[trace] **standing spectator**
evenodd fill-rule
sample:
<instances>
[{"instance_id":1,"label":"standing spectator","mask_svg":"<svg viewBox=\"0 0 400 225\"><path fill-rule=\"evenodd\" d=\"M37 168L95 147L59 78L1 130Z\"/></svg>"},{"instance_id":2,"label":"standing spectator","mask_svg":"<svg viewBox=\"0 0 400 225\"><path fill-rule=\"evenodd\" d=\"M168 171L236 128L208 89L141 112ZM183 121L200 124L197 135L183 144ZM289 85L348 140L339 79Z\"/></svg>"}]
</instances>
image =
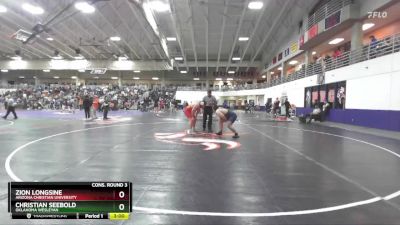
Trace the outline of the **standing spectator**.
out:
<instances>
[{"instance_id":1,"label":"standing spectator","mask_svg":"<svg viewBox=\"0 0 400 225\"><path fill-rule=\"evenodd\" d=\"M96 111L98 110L99 106L99 100L98 96L95 95L93 98L92 109L92 118L97 119L97 116Z\"/></svg>"},{"instance_id":2,"label":"standing spectator","mask_svg":"<svg viewBox=\"0 0 400 225\"><path fill-rule=\"evenodd\" d=\"M280 103L278 96L274 102L273 107L273 115L276 116L278 112Z\"/></svg>"},{"instance_id":3,"label":"standing spectator","mask_svg":"<svg viewBox=\"0 0 400 225\"><path fill-rule=\"evenodd\" d=\"M324 67L328 70L330 70L332 67L332 57L329 55L327 55L324 59L326 67Z\"/></svg>"},{"instance_id":4,"label":"standing spectator","mask_svg":"<svg viewBox=\"0 0 400 225\"><path fill-rule=\"evenodd\" d=\"M12 112L14 116L14 119L18 119L17 115L15 111L15 109L16 103L12 97L10 97L7 101L7 110L6 115L1 118L6 119L7 119L8 116L10 112Z\"/></svg>"},{"instance_id":5,"label":"standing spectator","mask_svg":"<svg viewBox=\"0 0 400 225\"><path fill-rule=\"evenodd\" d=\"M107 97L106 96L102 105L103 109L103 120L105 120L109 119L108 116L108 112L110 107L109 105L109 101Z\"/></svg>"},{"instance_id":6,"label":"standing spectator","mask_svg":"<svg viewBox=\"0 0 400 225\"><path fill-rule=\"evenodd\" d=\"M83 104L83 100L80 96L79 98L79 110L82 110Z\"/></svg>"},{"instance_id":7,"label":"standing spectator","mask_svg":"<svg viewBox=\"0 0 400 225\"><path fill-rule=\"evenodd\" d=\"M172 112L176 112L178 107L178 103L176 99L173 99L172 102Z\"/></svg>"},{"instance_id":8,"label":"standing spectator","mask_svg":"<svg viewBox=\"0 0 400 225\"><path fill-rule=\"evenodd\" d=\"M154 113L157 113L155 114L159 113L159 100L157 96L155 99L154 97Z\"/></svg>"},{"instance_id":9,"label":"standing spectator","mask_svg":"<svg viewBox=\"0 0 400 225\"><path fill-rule=\"evenodd\" d=\"M203 130L204 132L206 128L207 118L208 116L208 131L211 132L212 132L212 118L214 109L217 105L217 101L215 97L212 94L211 90L208 90L207 93L207 97L206 95L203 99L204 104L203 121Z\"/></svg>"},{"instance_id":10,"label":"standing spectator","mask_svg":"<svg viewBox=\"0 0 400 225\"><path fill-rule=\"evenodd\" d=\"M250 110L250 106L247 100L244 100L245 113L246 113Z\"/></svg>"},{"instance_id":11,"label":"standing spectator","mask_svg":"<svg viewBox=\"0 0 400 225\"><path fill-rule=\"evenodd\" d=\"M266 111L266 113L270 113L271 111L272 106L270 102L271 101L267 101L265 105Z\"/></svg>"},{"instance_id":12,"label":"standing spectator","mask_svg":"<svg viewBox=\"0 0 400 225\"><path fill-rule=\"evenodd\" d=\"M224 108L228 109L229 107L228 103L225 99L223 103L223 108Z\"/></svg>"},{"instance_id":13,"label":"standing spectator","mask_svg":"<svg viewBox=\"0 0 400 225\"><path fill-rule=\"evenodd\" d=\"M371 49L375 49L377 47L378 41L375 37L376 36L372 35L368 38L370 38L370 47Z\"/></svg>"},{"instance_id":14,"label":"standing spectator","mask_svg":"<svg viewBox=\"0 0 400 225\"><path fill-rule=\"evenodd\" d=\"M85 118L88 119L90 118L90 109L92 104L90 99L88 95L87 94L84 98L83 102L83 106L85 114Z\"/></svg>"},{"instance_id":15,"label":"standing spectator","mask_svg":"<svg viewBox=\"0 0 400 225\"><path fill-rule=\"evenodd\" d=\"M369 48L370 58L375 58L378 44L378 40L376 39L374 35L372 35L368 38L370 38L370 44Z\"/></svg>"},{"instance_id":16,"label":"standing spectator","mask_svg":"<svg viewBox=\"0 0 400 225\"><path fill-rule=\"evenodd\" d=\"M342 55L342 51L341 48L337 48L334 52L333 54L333 58L335 58L336 59Z\"/></svg>"},{"instance_id":17,"label":"standing spectator","mask_svg":"<svg viewBox=\"0 0 400 225\"><path fill-rule=\"evenodd\" d=\"M159 105L160 111L164 111L165 105L165 103L163 99L161 98L159 102Z\"/></svg>"},{"instance_id":18,"label":"standing spectator","mask_svg":"<svg viewBox=\"0 0 400 225\"><path fill-rule=\"evenodd\" d=\"M290 117L289 109L291 108L290 101L289 103L288 99L287 97L284 103L286 116L287 118L291 118Z\"/></svg>"}]
</instances>

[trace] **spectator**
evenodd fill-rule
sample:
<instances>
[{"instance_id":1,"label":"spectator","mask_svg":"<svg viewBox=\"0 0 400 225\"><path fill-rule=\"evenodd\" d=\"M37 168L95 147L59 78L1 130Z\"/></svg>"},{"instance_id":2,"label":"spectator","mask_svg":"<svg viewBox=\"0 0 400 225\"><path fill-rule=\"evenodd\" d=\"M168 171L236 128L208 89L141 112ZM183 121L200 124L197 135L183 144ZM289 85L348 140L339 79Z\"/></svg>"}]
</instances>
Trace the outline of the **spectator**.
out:
<instances>
[{"instance_id":1,"label":"spectator","mask_svg":"<svg viewBox=\"0 0 400 225\"><path fill-rule=\"evenodd\" d=\"M378 41L375 37L376 36L372 35L368 38L370 38L370 47L371 49L375 49L377 47Z\"/></svg>"},{"instance_id":2,"label":"spectator","mask_svg":"<svg viewBox=\"0 0 400 225\"><path fill-rule=\"evenodd\" d=\"M376 36L372 35L369 37L370 39L369 52L370 58L375 58L376 56L377 51L378 41L375 37Z\"/></svg>"},{"instance_id":3,"label":"spectator","mask_svg":"<svg viewBox=\"0 0 400 225\"><path fill-rule=\"evenodd\" d=\"M97 115L96 112L99 108L99 100L98 96L95 95L93 98L92 111L92 118L97 119Z\"/></svg>"},{"instance_id":4,"label":"spectator","mask_svg":"<svg viewBox=\"0 0 400 225\"><path fill-rule=\"evenodd\" d=\"M289 101L288 102L288 98L287 97L284 103L286 116L287 118L291 118L290 117L289 109L291 108L291 105Z\"/></svg>"},{"instance_id":5,"label":"spectator","mask_svg":"<svg viewBox=\"0 0 400 225\"><path fill-rule=\"evenodd\" d=\"M108 112L110 108L109 100L106 98L105 97L103 104L102 103L103 111L103 120L107 120L109 119L108 116Z\"/></svg>"},{"instance_id":6,"label":"spectator","mask_svg":"<svg viewBox=\"0 0 400 225\"><path fill-rule=\"evenodd\" d=\"M334 52L333 54L333 58L337 59L339 57L342 55L342 49L341 48L337 48Z\"/></svg>"},{"instance_id":7,"label":"spectator","mask_svg":"<svg viewBox=\"0 0 400 225\"><path fill-rule=\"evenodd\" d=\"M280 102L278 96L274 102L273 107L273 113L275 117L278 113L278 111L281 111L279 110Z\"/></svg>"},{"instance_id":8,"label":"spectator","mask_svg":"<svg viewBox=\"0 0 400 225\"><path fill-rule=\"evenodd\" d=\"M271 111L272 105L268 100L265 105L266 109L266 113L270 113Z\"/></svg>"},{"instance_id":9,"label":"spectator","mask_svg":"<svg viewBox=\"0 0 400 225\"><path fill-rule=\"evenodd\" d=\"M74 109L79 108L83 109L83 100L86 95L92 96L96 95L100 99L104 99L104 97L108 97L109 99L113 99L113 105L115 105L115 110L122 109L134 109L134 106L140 105L139 103L144 101L146 95L147 97L146 103L150 102L149 96L160 96L165 102L175 97L176 87L171 87L159 89L147 90L147 87L143 86L115 87L116 86L104 87L88 87L82 86L77 88L67 85L59 85L55 86L51 86L45 86L33 87L27 86L21 89L17 89L16 91L9 91L6 95L14 95L21 99L21 104L24 109L52 109L56 110L65 109L74 112ZM146 106L146 112L149 105L148 103ZM102 109L99 105L98 110Z\"/></svg>"},{"instance_id":10,"label":"spectator","mask_svg":"<svg viewBox=\"0 0 400 225\"><path fill-rule=\"evenodd\" d=\"M326 67L326 69L330 70L332 65L332 57L329 55L327 55L324 59Z\"/></svg>"},{"instance_id":11,"label":"spectator","mask_svg":"<svg viewBox=\"0 0 400 225\"><path fill-rule=\"evenodd\" d=\"M92 101L90 99L88 95L87 94L84 98L83 102L83 106L85 114L85 118L88 119L90 118L90 109L92 105Z\"/></svg>"},{"instance_id":12,"label":"spectator","mask_svg":"<svg viewBox=\"0 0 400 225\"><path fill-rule=\"evenodd\" d=\"M318 105L319 104L315 104L315 107L311 114L307 114L306 117L309 117L309 119L307 123L311 123L312 119L317 120L321 120L321 110Z\"/></svg>"}]
</instances>

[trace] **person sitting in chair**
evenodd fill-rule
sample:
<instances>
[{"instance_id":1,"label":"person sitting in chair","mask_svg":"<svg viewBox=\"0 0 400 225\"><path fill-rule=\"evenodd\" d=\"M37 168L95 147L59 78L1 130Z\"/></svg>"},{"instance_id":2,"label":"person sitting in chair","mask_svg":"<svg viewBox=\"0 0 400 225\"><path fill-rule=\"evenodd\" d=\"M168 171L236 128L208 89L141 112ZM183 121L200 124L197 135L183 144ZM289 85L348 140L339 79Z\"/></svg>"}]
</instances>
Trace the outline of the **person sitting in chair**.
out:
<instances>
[{"instance_id":1,"label":"person sitting in chair","mask_svg":"<svg viewBox=\"0 0 400 225\"><path fill-rule=\"evenodd\" d=\"M320 120L321 116L321 110L318 106L318 104L316 104L314 109L311 114L307 114L306 117L306 118L309 117L309 121L308 119L307 123L311 123L312 119L316 120Z\"/></svg>"},{"instance_id":2,"label":"person sitting in chair","mask_svg":"<svg viewBox=\"0 0 400 225\"><path fill-rule=\"evenodd\" d=\"M317 120L321 122L323 122L325 119L326 115L328 115L330 108L330 103L326 102L323 104L315 104L315 108L311 114L307 114L306 116L307 118L309 115L309 119L308 124L309 122L310 124L312 119ZM322 107L322 111L321 109Z\"/></svg>"}]
</instances>

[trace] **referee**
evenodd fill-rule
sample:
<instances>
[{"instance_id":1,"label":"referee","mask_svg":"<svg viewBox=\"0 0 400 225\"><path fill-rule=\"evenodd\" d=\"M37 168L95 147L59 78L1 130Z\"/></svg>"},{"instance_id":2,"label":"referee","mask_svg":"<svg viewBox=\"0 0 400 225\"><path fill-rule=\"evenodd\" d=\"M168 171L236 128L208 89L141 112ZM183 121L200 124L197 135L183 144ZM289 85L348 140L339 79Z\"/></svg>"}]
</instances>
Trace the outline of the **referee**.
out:
<instances>
[{"instance_id":1,"label":"referee","mask_svg":"<svg viewBox=\"0 0 400 225\"><path fill-rule=\"evenodd\" d=\"M207 93L207 97L206 95L203 99L204 104L203 121L203 130L204 132L206 128L207 116L208 118L208 131L211 132L212 132L212 118L214 109L217 105L217 101L216 99L212 94L211 90L208 90Z\"/></svg>"},{"instance_id":2,"label":"referee","mask_svg":"<svg viewBox=\"0 0 400 225\"><path fill-rule=\"evenodd\" d=\"M5 116L1 117L4 119L8 119L7 118L11 111L12 114L13 112L14 118L14 119L18 119L17 115L15 111L15 107L17 104L11 96L7 101L7 111L5 115Z\"/></svg>"}]
</instances>

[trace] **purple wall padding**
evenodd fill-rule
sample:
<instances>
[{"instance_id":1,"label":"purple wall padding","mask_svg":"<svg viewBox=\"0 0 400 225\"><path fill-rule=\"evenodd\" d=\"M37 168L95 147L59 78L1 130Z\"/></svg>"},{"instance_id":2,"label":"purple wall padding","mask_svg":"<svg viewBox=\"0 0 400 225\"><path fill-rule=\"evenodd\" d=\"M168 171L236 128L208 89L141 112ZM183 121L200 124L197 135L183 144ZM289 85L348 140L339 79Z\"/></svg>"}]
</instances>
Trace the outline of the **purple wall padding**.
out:
<instances>
[{"instance_id":1,"label":"purple wall padding","mask_svg":"<svg viewBox=\"0 0 400 225\"><path fill-rule=\"evenodd\" d=\"M380 110L372 110L350 109L341 110L335 109L331 109L328 116L326 118L327 121L329 121L341 123L361 126L373 128L383 129L387 130L400 131L400 111ZM312 108L296 108L296 115L306 114L312 112Z\"/></svg>"}]
</instances>

